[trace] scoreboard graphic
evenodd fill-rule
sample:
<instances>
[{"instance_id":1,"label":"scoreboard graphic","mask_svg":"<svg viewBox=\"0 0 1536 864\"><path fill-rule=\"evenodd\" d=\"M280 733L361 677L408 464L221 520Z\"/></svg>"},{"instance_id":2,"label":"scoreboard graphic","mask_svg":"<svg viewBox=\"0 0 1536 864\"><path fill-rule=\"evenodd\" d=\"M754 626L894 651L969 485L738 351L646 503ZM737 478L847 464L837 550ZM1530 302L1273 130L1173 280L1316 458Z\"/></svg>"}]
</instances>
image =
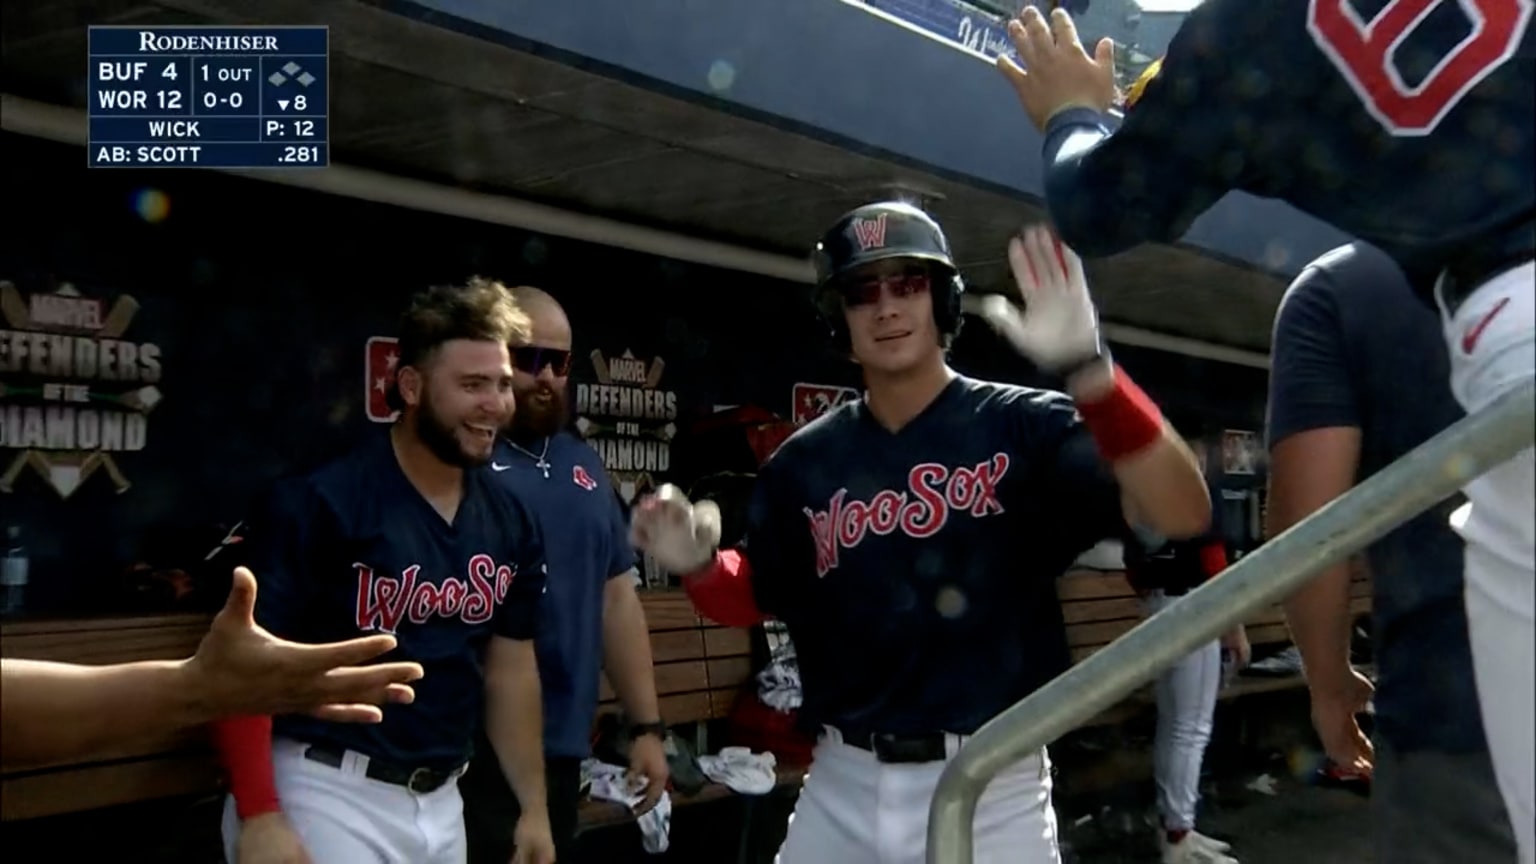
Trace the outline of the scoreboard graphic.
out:
<instances>
[{"instance_id":1,"label":"scoreboard graphic","mask_svg":"<svg viewBox=\"0 0 1536 864\"><path fill-rule=\"evenodd\" d=\"M327 27L165 27L93 26L89 28L89 166L93 168L132 167L252 169L269 168L319 168L328 166L329 43Z\"/></svg>"}]
</instances>

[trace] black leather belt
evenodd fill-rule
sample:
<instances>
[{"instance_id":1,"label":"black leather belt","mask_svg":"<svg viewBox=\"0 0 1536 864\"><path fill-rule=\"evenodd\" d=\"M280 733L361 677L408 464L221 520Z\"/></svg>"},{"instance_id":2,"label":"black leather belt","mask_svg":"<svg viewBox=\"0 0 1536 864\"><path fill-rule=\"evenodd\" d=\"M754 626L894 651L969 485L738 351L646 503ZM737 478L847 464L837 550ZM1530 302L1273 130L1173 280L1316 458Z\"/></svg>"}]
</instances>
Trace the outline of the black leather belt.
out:
<instances>
[{"instance_id":1,"label":"black leather belt","mask_svg":"<svg viewBox=\"0 0 1536 864\"><path fill-rule=\"evenodd\" d=\"M913 764L943 761L948 758L946 733L938 732L900 735L887 733L854 734L842 733L844 743L873 753L879 762L892 764Z\"/></svg>"},{"instance_id":2,"label":"black leather belt","mask_svg":"<svg viewBox=\"0 0 1536 864\"><path fill-rule=\"evenodd\" d=\"M389 763L370 757L365 774L368 778L404 787L415 794L428 794L444 786L462 773L462 767L451 769L410 768ZM310 744L303 751L304 758L337 769L343 768L345 751L323 745Z\"/></svg>"}]
</instances>

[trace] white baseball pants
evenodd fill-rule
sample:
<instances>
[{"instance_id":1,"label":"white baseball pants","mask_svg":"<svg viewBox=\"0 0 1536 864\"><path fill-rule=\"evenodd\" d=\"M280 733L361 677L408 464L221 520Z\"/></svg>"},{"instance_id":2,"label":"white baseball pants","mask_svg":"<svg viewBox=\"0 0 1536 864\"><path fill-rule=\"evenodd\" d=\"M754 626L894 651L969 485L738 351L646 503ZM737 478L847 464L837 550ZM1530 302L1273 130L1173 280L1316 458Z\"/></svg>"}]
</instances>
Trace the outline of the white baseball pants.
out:
<instances>
[{"instance_id":1,"label":"white baseball pants","mask_svg":"<svg viewBox=\"0 0 1536 864\"><path fill-rule=\"evenodd\" d=\"M1153 771L1157 794L1157 805L1165 830L1194 830L1196 822L1202 761L1213 732L1214 713L1222 677L1220 641L1212 641L1194 651L1163 672L1154 683L1157 719L1153 750ZM1180 599L1160 591L1147 592L1142 601L1149 618Z\"/></svg>"},{"instance_id":2,"label":"white baseball pants","mask_svg":"<svg viewBox=\"0 0 1536 864\"><path fill-rule=\"evenodd\" d=\"M465 864L467 856L462 800L455 781L426 794L416 794L403 787L365 777L369 757L348 751L339 769L304 758L302 743L278 737L273 742L273 767L281 807L314 864ZM231 795L226 801L223 824L226 862L242 864L235 855L240 823Z\"/></svg>"},{"instance_id":3,"label":"white baseball pants","mask_svg":"<svg viewBox=\"0 0 1536 864\"><path fill-rule=\"evenodd\" d=\"M845 744L836 729L828 729L814 750L812 763L775 864L925 864L928 812L939 776L947 763L887 764L879 762L871 752ZM1049 759L1044 750L996 777L981 797L974 825L976 864L1060 864L1056 822L1051 800ZM964 739L950 735L946 752L952 759Z\"/></svg>"},{"instance_id":4,"label":"white baseball pants","mask_svg":"<svg viewBox=\"0 0 1536 864\"><path fill-rule=\"evenodd\" d=\"M1536 660L1536 601L1536 474L1532 449L1528 449L1464 487L1469 503L1452 514L1452 524L1465 541L1465 596L1475 676L1493 767L1519 844L1521 864L1536 863L1536 811L1533 779L1536 775ZM1467 412L1479 411L1500 395L1532 379L1536 367L1536 262L1500 274L1470 294L1453 316L1442 314L1451 363L1452 392Z\"/></svg>"}]
</instances>

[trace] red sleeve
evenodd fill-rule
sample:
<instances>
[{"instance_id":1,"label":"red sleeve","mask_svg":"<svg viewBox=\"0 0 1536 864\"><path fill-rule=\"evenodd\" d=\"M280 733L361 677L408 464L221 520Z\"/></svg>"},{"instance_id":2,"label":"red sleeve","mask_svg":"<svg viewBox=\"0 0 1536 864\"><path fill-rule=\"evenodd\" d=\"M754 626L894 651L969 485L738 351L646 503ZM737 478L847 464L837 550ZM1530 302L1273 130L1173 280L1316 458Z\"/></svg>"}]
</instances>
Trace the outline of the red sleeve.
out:
<instances>
[{"instance_id":1,"label":"red sleeve","mask_svg":"<svg viewBox=\"0 0 1536 864\"><path fill-rule=\"evenodd\" d=\"M1228 562L1224 543L1219 540L1212 540L1200 548L1200 556L1202 569L1207 579L1213 578L1227 568Z\"/></svg>"},{"instance_id":2,"label":"red sleeve","mask_svg":"<svg viewBox=\"0 0 1536 864\"><path fill-rule=\"evenodd\" d=\"M750 627L762 622L765 617L757 606L752 581L752 571L747 558L739 551L733 549L719 552L710 566L695 575L685 576L683 580L686 592L700 614L722 625L730 627Z\"/></svg>"},{"instance_id":3,"label":"red sleeve","mask_svg":"<svg viewBox=\"0 0 1536 864\"><path fill-rule=\"evenodd\" d=\"M213 742L235 801L238 815L244 820L280 810L272 763L272 722L270 716L247 716L220 720L212 724Z\"/></svg>"}]
</instances>

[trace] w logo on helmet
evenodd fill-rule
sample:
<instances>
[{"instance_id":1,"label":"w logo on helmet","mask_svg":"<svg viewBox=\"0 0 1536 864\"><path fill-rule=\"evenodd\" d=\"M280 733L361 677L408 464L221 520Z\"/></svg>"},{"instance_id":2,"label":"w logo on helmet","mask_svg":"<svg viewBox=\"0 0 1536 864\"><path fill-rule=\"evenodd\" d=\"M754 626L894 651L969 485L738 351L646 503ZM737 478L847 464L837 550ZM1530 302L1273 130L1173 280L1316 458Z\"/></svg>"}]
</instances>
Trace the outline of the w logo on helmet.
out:
<instances>
[{"instance_id":1,"label":"w logo on helmet","mask_svg":"<svg viewBox=\"0 0 1536 864\"><path fill-rule=\"evenodd\" d=\"M855 219L852 224L852 229L861 251L868 251L872 249L884 247L886 243L887 216L883 213L872 219Z\"/></svg>"}]
</instances>

